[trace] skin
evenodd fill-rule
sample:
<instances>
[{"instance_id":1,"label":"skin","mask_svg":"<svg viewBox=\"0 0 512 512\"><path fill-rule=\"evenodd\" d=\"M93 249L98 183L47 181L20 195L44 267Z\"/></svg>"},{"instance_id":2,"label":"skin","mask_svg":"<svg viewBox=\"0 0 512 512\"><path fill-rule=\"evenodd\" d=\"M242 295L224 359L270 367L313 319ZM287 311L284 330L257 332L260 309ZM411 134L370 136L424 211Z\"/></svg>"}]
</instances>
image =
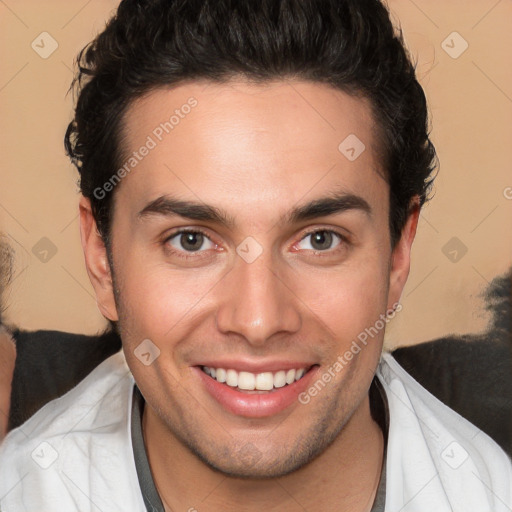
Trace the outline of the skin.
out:
<instances>
[{"instance_id":1,"label":"skin","mask_svg":"<svg viewBox=\"0 0 512 512\"><path fill-rule=\"evenodd\" d=\"M10 403L11 384L16 358L16 351L14 341L6 329L0 325L0 443L7 433Z\"/></svg>"},{"instance_id":2,"label":"skin","mask_svg":"<svg viewBox=\"0 0 512 512\"><path fill-rule=\"evenodd\" d=\"M278 81L257 86L240 80L222 84L192 82L175 88L154 90L131 105L124 120L124 147L130 152L139 148L157 125L193 96L199 104L117 185L113 217L111 267L87 199L80 200L81 237L88 271L102 314L119 323L126 359L146 402L143 420L144 438L155 483L168 510L249 511L273 510L286 511L311 510L370 511L381 473L384 443L381 430L370 416L368 390L381 355L383 330L307 405L296 403L277 414L251 420L226 411L206 392L192 367L201 363L206 353L214 359L227 355L250 360L301 360L316 362L320 377L335 360L349 348L353 340L399 300L409 272L410 253L418 218L418 208L413 208L399 241L392 250L389 229L389 188L379 162L375 123L368 102L318 83ZM215 206L235 221L233 226L163 214L137 215L148 203L164 195ZM335 191L360 197L370 206L370 214L356 208L291 224L279 220L295 207L331 195ZM179 235L169 239L179 228L202 229L208 236L198 251L186 250ZM352 163L339 152L338 146L351 132L364 142L366 150ZM147 337L160 349L160 355L149 367L140 363L133 351ZM253 262L248 264L235 250L248 235L256 239L264 252ZM310 233L321 229L341 234L319 249Z\"/></svg>"}]
</instances>

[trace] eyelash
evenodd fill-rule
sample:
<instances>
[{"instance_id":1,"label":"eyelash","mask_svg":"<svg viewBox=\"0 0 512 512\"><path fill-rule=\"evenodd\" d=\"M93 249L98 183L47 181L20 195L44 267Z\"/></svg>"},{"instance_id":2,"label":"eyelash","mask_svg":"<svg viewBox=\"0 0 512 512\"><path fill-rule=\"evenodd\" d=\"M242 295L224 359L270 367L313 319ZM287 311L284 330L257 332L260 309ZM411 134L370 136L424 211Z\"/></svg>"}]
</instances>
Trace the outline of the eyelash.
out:
<instances>
[{"instance_id":1,"label":"eyelash","mask_svg":"<svg viewBox=\"0 0 512 512\"><path fill-rule=\"evenodd\" d=\"M206 232L199 228L192 229L181 229L172 233L164 239L163 244L167 251L173 255L186 260L194 258L194 259L198 259L194 252L178 251L174 249L170 249L168 243L170 240L180 235L187 233L201 234L211 241L210 237ZM349 241L347 237L336 230L323 228L325 229L318 229L304 233L304 234L297 243L302 242L306 237L314 235L320 232L331 233L340 238L340 244L336 246L333 250L319 251L312 251L316 256L323 257L336 253L349 243Z\"/></svg>"}]
</instances>

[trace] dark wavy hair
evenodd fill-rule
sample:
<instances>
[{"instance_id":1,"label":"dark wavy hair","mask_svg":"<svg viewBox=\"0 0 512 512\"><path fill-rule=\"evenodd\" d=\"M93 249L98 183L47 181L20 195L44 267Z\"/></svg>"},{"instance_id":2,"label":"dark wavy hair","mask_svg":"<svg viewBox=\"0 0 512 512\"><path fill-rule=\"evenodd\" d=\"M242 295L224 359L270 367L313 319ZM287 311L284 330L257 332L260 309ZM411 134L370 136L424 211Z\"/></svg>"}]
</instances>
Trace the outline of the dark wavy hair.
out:
<instances>
[{"instance_id":1,"label":"dark wavy hair","mask_svg":"<svg viewBox=\"0 0 512 512\"><path fill-rule=\"evenodd\" d=\"M4 319L4 312L6 308L4 301L4 294L12 278L13 272L13 251L7 240L7 237L0 233L0 325L3 325Z\"/></svg>"},{"instance_id":2,"label":"dark wavy hair","mask_svg":"<svg viewBox=\"0 0 512 512\"><path fill-rule=\"evenodd\" d=\"M383 172L390 186L390 230L392 245L398 240L411 208L411 199L418 195L421 207L428 198L437 165L435 150L429 138L428 116L425 95L415 76L414 66L404 46L401 30L394 30L387 8L377 0L123 0L104 30L77 57L78 70L71 86L77 96L75 113L65 135L65 149L80 173L80 190L90 200L98 228L108 248L110 244L114 189L99 200L93 191L109 181L122 164L122 123L124 114L135 99L157 87L172 87L189 80L204 80L221 83L240 78L256 83L279 80L296 79L330 85L351 95L358 95L369 99L378 128Z\"/></svg>"}]
</instances>

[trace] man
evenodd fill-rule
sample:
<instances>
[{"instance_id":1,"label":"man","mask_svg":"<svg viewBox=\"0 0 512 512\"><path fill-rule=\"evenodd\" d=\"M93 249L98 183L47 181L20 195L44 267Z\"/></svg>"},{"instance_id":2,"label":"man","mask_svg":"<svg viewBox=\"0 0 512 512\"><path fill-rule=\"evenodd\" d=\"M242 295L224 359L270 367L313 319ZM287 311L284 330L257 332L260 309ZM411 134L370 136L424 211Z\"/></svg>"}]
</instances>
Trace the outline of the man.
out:
<instances>
[{"instance_id":1,"label":"man","mask_svg":"<svg viewBox=\"0 0 512 512\"><path fill-rule=\"evenodd\" d=\"M386 9L375 0L265 2L124 0L106 29L80 57L79 94L74 120L67 133L66 146L81 175L80 222L86 265L101 311L117 328L124 346L63 397L48 404L6 438L0 454L0 505L3 510L190 510L224 511L297 510L376 511L390 511L506 511L512 504L510 460L491 439L428 394L388 355L380 356L385 325L401 309L399 298L407 278L418 215L430 189L435 153L428 137L425 98L399 38L394 33Z\"/></svg>"}]
</instances>

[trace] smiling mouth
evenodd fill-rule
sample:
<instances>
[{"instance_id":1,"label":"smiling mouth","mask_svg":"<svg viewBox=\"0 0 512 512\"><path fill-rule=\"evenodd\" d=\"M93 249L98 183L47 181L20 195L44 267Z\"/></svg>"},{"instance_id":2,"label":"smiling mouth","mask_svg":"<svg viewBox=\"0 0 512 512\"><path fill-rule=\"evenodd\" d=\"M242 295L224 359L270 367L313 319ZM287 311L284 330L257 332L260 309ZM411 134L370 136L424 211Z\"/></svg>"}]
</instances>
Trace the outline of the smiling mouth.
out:
<instances>
[{"instance_id":1,"label":"smiling mouth","mask_svg":"<svg viewBox=\"0 0 512 512\"><path fill-rule=\"evenodd\" d=\"M229 369L200 366L201 370L214 380L231 388L242 393L253 394L262 394L275 392L292 384L300 380L314 367L319 365L311 365L313 366L286 370L282 370L275 372L268 372L254 373Z\"/></svg>"}]
</instances>

